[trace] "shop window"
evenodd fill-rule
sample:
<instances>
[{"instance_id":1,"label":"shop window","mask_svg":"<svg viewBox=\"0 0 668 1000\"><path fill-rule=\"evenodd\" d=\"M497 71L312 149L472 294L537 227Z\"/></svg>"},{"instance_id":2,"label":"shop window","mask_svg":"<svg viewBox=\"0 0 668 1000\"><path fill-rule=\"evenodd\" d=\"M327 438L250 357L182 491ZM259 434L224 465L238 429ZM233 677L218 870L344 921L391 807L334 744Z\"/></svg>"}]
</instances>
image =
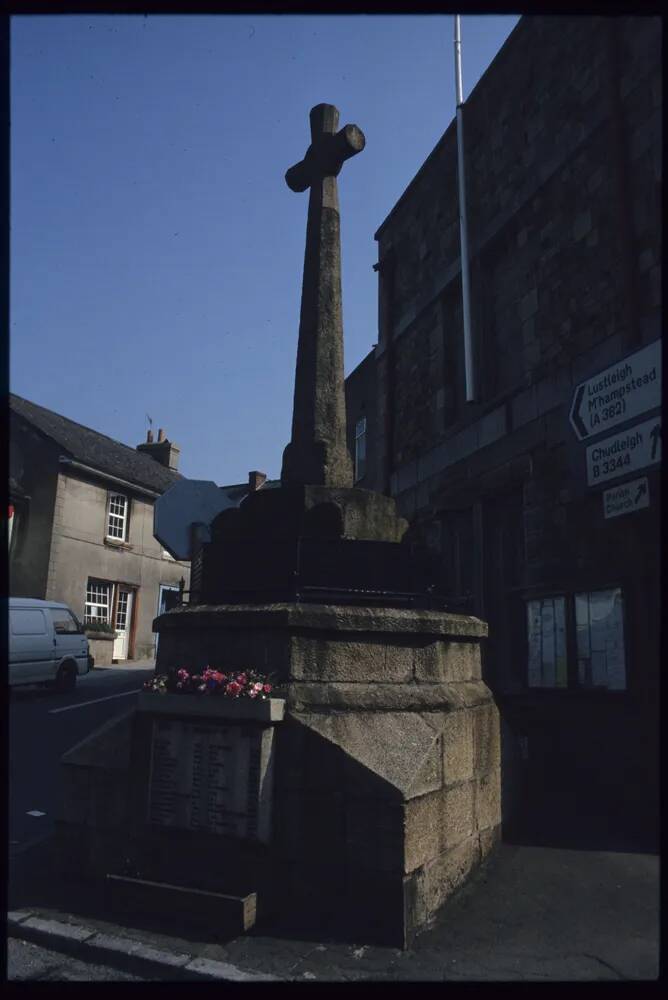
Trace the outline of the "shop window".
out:
<instances>
[{"instance_id":1,"label":"shop window","mask_svg":"<svg viewBox=\"0 0 668 1000\"><path fill-rule=\"evenodd\" d=\"M110 493L108 499L107 522L107 538L117 541L127 541L128 508L128 498L122 494Z\"/></svg>"},{"instance_id":2,"label":"shop window","mask_svg":"<svg viewBox=\"0 0 668 1000\"><path fill-rule=\"evenodd\" d=\"M564 595L555 595L527 601L528 665L528 685L533 688L626 690L626 672L622 593L619 587ZM574 638L571 642L570 631L574 629Z\"/></svg>"}]
</instances>

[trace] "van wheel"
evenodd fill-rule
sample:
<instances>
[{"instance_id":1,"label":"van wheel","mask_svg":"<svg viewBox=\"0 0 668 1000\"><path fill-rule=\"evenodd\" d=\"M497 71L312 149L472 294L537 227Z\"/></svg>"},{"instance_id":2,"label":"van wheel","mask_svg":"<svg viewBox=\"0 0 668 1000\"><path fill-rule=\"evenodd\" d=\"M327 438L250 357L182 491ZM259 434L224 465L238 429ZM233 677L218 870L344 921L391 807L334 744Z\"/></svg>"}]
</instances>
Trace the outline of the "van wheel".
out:
<instances>
[{"instance_id":1,"label":"van wheel","mask_svg":"<svg viewBox=\"0 0 668 1000\"><path fill-rule=\"evenodd\" d=\"M66 693L72 691L75 687L76 683L77 671L75 665L70 662L68 663L63 663L59 669L56 677L55 684L56 690L61 693Z\"/></svg>"}]
</instances>

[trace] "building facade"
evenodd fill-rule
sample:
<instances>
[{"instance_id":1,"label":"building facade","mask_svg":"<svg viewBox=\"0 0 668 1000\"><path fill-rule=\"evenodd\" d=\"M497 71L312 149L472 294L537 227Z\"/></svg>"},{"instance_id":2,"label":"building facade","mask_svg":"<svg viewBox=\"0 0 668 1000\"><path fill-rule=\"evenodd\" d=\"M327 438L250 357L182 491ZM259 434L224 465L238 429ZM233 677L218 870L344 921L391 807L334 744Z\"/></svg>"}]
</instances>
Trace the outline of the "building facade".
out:
<instances>
[{"instance_id":1,"label":"building facade","mask_svg":"<svg viewBox=\"0 0 668 1000\"><path fill-rule=\"evenodd\" d=\"M188 585L189 563L175 561L153 536L153 506L156 499L177 480L178 448L160 434L158 442L149 441L133 449L26 400L10 394L10 503L13 513L9 555L10 594L66 602L84 624L97 629L107 626L115 636L107 645L96 644L96 662L102 649L108 653L106 661L144 660L154 657L156 637L152 629L153 620L164 608L170 593L178 592L181 579Z\"/></svg>"},{"instance_id":2,"label":"building facade","mask_svg":"<svg viewBox=\"0 0 668 1000\"><path fill-rule=\"evenodd\" d=\"M368 486L395 496L401 512L438 558L444 588L453 609L478 615L490 623L483 667L503 717L504 818L508 826L529 802L557 822L566 812L583 826L604 817L638 837L654 837L657 813L660 585L661 109L661 21L650 17L555 17L523 16L465 104L464 121L476 401L465 400L455 121L450 126L377 232L379 251L379 332L373 367L365 360L352 376L355 405L349 436L367 398L376 397L376 434L367 437ZM583 436L581 414L590 421Z\"/></svg>"}]
</instances>

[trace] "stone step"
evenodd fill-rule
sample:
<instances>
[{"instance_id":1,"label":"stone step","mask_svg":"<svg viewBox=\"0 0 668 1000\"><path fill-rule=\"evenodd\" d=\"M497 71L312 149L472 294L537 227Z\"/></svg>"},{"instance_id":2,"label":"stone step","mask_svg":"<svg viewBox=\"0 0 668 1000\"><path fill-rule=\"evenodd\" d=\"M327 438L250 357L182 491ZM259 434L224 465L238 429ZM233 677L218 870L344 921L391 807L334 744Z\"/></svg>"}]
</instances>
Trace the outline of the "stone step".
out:
<instances>
[{"instance_id":1,"label":"stone step","mask_svg":"<svg viewBox=\"0 0 668 1000\"><path fill-rule=\"evenodd\" d=\"M127 913L155 916L164 919L165 915L189 925L213 927L222 936L236 936L249 930L256 924L257 896L255 892L240 896L114 874L106 874L107 901L110 909L118 914Z\"/></svg>"}]
</instances>

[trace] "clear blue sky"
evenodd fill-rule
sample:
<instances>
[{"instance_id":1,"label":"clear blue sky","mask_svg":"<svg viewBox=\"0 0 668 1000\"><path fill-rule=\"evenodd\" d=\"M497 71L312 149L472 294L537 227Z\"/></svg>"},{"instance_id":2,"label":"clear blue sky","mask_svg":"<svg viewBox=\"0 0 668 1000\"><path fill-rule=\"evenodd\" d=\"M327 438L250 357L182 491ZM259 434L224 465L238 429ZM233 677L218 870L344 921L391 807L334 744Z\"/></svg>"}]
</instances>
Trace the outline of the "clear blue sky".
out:
<instances>
[{"instance_id":1,"label":"clear blue sky","mask_svg":"<svg viewBox=\"0 0 668 1000\"><path fill-rule=\"evenodd\" d=\"M181 473L223 484L244 481L252 468L279 477L283 447L289 441L308 195L291 193L284 181L285 169L301 159L309 143L308 110L317 103L333 103L340 109L340 124L357 123L366 134L366 150L345 165L339 178L346 375L362 360L377 339L376 231L455 115L453 15L103 16L15 16L11 23L11 221L10 390L134 447L146 438L147 414L181 447ZM516 16L462 16L464 97L470 92L518 21Z\"/></svg>"}]
</instances>

